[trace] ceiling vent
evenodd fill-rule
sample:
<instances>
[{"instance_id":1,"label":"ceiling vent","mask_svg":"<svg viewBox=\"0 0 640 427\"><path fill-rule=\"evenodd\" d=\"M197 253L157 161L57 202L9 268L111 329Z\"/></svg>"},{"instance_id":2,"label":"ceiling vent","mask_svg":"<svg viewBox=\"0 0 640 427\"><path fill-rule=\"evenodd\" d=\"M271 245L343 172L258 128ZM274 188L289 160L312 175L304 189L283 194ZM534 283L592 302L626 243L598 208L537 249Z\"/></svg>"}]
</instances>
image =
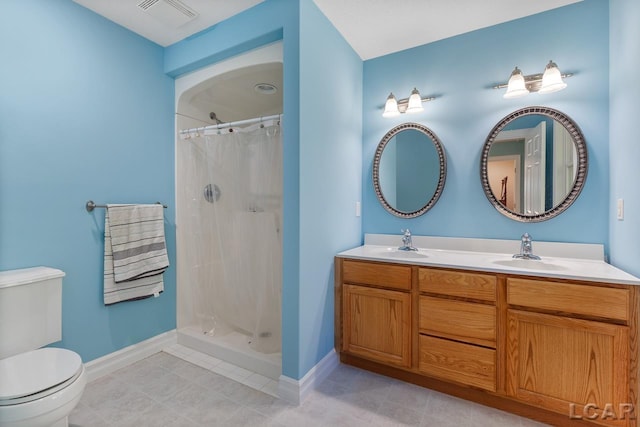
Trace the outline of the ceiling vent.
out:
<instances>
[{"instance_id":1,"label":"ceiling vent","mask_svg":"<svg viewBox=\"0 0 640 427\"><path fill-rule=\"evenodd\" d=\"M166 25L176 28L181 26L196 18L199 14L180 0L144 0L137 4L137 7L149 15Z\"/></svg>"}]
</instances>

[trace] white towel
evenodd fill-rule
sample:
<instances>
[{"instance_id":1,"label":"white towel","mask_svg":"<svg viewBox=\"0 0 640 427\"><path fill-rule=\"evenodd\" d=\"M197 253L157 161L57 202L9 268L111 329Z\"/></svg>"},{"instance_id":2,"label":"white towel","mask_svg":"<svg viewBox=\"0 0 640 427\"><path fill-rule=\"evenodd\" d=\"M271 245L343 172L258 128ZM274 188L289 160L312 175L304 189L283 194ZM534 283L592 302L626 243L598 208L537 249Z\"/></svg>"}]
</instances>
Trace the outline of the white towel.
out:
<instances>
[{"instance_id":1,"label":"white towel","mask_svg":"<svg viewBox=\"0 0 640 427\"><path fill-rule=\"evenodd\" d=\"M164 234L163 206L157 205L107 205L105 217L104 295L104 301L106 305L128 300L145 298L153 295L158 296L163 290L163 273L169 265Z\"/></svg>"}]
</instances>

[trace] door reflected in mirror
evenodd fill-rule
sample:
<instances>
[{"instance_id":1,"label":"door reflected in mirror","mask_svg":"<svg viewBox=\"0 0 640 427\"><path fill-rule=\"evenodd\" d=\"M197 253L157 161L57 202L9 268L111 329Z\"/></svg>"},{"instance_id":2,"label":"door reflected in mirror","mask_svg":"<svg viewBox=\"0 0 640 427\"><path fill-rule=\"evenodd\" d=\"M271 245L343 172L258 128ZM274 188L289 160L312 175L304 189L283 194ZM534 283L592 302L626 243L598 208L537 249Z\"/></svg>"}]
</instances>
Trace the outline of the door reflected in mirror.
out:
<instances>
[{"instance_id":1,"label":"door reflected in mirror","mask_svg":"<svg viewBox=\"0 0 640 427\"><path fill-rule=\"evenodd\" d=\"M484 146L481 162L481 177L483 187L488 198L497 210L510 218L525 222L543 221L559 214L571 205L582 189L587 171L587 151L583 135L577 126L570 118L559 111L544 107L529 107L514 112L499 122L491 132Z\"/></svg>"},{"instance_id":2,"label":"door reflected in mirror","mask_svg":"<svg viewBox=\"0 0 640 427\"><path fill-rule=\"evenodd\" d=\"M535 114L516 119L499 132L489 151L488 168L489 184L493 193L501 204L511 211L527 215L539 215L552 209L564 200L573 186L576 175L577 152L573 141L569 133L560 123L549 117Z\"/></svg>"},{"instance_id":3,"label":"door reflected in mirror","mask_svg":"<svg viewBox=\"0 0 640 427\"><path fill-rule=\"evenodd\" d=\"M379 200L386 210L395 215L406 218L416 217L424 213L433 206L440 196L444 185L446 170L446 163L444 151L440 142L433 132L424 126L414 123L405 123L394 128L385 135L380 142L374 158L373 173L374 189Z\"/></svg>"}]
</instances>

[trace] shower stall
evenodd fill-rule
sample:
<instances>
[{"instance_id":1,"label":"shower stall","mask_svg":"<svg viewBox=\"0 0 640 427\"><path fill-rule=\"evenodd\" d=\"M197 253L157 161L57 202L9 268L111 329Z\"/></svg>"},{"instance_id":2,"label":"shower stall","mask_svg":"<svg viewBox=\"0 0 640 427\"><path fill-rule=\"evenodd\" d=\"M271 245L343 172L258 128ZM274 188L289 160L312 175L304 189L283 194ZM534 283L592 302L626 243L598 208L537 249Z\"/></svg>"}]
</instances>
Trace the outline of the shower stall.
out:
<instances>
[{"instance_id":1,"label":"shower stall","mask_svg":"<svg viewBox=\"0 0 640 427\"><path fill-rule=\"evenodd\" d=\"M277 43L244 54L189 74L176 80L176 147L177 310L178 342L238 366L277 380L281 372L282 195L282 136L280 124L282 109L282 45Z\"/></svg>"}]
</instances>

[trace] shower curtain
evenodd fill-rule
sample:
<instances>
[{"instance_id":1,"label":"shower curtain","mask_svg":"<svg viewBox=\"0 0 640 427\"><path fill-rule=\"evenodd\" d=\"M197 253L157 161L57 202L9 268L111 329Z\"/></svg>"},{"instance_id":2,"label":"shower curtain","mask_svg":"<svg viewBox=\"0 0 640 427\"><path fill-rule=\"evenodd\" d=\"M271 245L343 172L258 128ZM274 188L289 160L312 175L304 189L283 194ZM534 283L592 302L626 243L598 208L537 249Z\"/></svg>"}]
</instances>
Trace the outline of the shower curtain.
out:
<instances>
[{"instance_id":1,"label":"shower curtain","mask_svg":"<svg viewBox=\"0 0 640 427\"><path fill-rule=\"evenodd\" d=\"M186 253L192 299L191 304L202 332L212 335L224 335L234 330L247 334L250 348L265 353L279 352L281 344L281 302L282 260L281 220L282 216L282 144L279 124L266 126L261 124L242 129L237 128L221 130L220 134L194 137L179 142L179 168L186 177L184 188L178 189L179 201L183 213L181 222L186 238Z\"/></svg>"}]
</instances>

